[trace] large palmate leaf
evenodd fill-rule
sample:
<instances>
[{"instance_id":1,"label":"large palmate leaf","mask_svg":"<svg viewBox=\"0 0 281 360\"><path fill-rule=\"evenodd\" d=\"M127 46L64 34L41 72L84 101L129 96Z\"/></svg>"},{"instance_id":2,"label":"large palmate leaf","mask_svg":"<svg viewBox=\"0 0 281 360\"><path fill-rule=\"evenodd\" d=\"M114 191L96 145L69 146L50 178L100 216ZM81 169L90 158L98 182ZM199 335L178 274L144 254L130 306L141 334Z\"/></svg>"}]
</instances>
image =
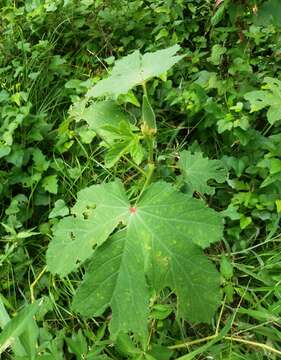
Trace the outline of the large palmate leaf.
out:
<instances>
[{"instance_id":1,"label":"large palmate leaf","mask_svg":"<svg viewBox=\"0 0 281 360\"><path fill-rule=\"evenodd\" d=\"M273 124L281 119L281 81L277 79L266 77L263 81L267 84L263 86L263 90L252 91L244 95L246 100L250 102L251 108L251 112L255 112L268 107L267 114L267 118L270 124Z\"/></svg>"},{"instance_id":2,"label":"large palmate leaf","mask_svg":"<svg viewBox=\"0 0 281 360\"><path fill-rule=\"evenodd\" d=\"M121 94L126 94L129 90L138 85L142 84L153 77L160 76L168 70L184 56L175 55L180 50L180 45L175 45L166 49L160 50L153 53L147 53L143 55L137 50L131 54L119 60L117 60L109 77L106 79L99 81L93 88L88 91L87 96L95 98L107 95L113 95L117 96Z\"/></svg>"},{"instance_id":3,"label":"large palmate leaf","mask_svg":"<svg viewBox=\"0 0 281 360\"><path fill-rule=\"evenodd\" d=\"M137 204L130 205L120 181L107 184L94 186L81 191L72 212L76 217L69 217L61 220L55 230L47 255L47 263L50 270L61 275L65 275L77 267L77 260L84 261L93 253L93 245L103 243L116 226L120 223L124 225L122 231L114 235L94 252L90 268L74 299L73 308L86 316L100 315L107 307L111 307L113 314L110 328L113 335L121 331L132 331L144 336L146 329L150 286L158 291L167 286L178 295L178 315L193 321L209 321L217 305L219 294L219 277L215 268L204 255L201 249L220 239L222 232L222 219L214 210L208 209L202 201L194 199L176 191L171 185L163 182L155 183L148 188ZM60 259L54 256L59 253Z\"/></svg>"},{"instance_id":4,"label":"large palmate leaf","mask_svg":"<svg viewBox=\"0 0 281 360\"><path fill-rule=\"evenodd\" d=\"M196 191L202 194L214 194L215 188L208 185L208 181L212 179L220 183L224 182L227 176L227 172L223 164L220 160L209 160L208 158L204 158L202 152L197 152L193 154L188 151L184 151L180 152L179 167L182 173L183 180L190 188L192 192Z\"/></svg>"}]
</instances>

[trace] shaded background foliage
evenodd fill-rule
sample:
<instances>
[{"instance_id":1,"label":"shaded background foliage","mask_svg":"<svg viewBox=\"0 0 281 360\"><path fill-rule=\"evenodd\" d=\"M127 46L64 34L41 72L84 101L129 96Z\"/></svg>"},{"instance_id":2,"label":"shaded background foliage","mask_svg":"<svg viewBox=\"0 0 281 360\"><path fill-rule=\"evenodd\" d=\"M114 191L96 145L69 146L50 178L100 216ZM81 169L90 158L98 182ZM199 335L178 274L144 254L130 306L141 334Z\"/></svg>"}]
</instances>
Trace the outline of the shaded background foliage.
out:
<instances>
[{"instance_id":1,"label":"shaded background foliage","mask_svg":"<svg viewBox=\"0 0 281 360\"><path fill-rule=\"evenodd\" d=\"M227 299L227 310L230 314L238 307L237 324L233 327L263 342L280 341L280 249L278 231L281 202L280 118L272 123L268 122L267 112L270 102L261 110L255 111L252 101L244 96L253 91L264 91L263 97L271 93L265 77L280 78L281 52L281 9L278 1L224 1L217 5L212 1L195 0L117 1L31 0L27 1L1 1L0 40L0 154L1 274L1 292L6 306L12 313L30 299L30 285L45 263L45 252L55 218L48 216L56 201L61 200L70 205L74 202L78 190L88 185L118 176L129 182L130 164L124 162L122 169L105 169L103 162L103 148L93 133L84 123L76 123L68 110L70 105L84 95L88 89L108 71L116 59L134 50L153 51L178 43L183 48L184 60L172 69L168 81L154 80L149 89L160 127L159 163L164 162L158 173L169 181L175 178L176 159L172 156L173 152L185 149L202 151L207 157L222 159L230 172L227 182L218 185L214 196L205 198L211 207L224 212L226 228L224 242L210 254L222 270L222 290ZM63 282L45 274L36 290L36 296L49 295L46 308L41 316L42 352L59 359L64 352L78 354L71 340L87 353L87 342L111 358L129 357L122 344L113 349L106 337L106 317L94 323L86 323L68 311L69 300L81 276L74 275ZM173 301L164 297L161 310L156 309L152 319L154 342L163 348L156 359L175 358L177 352L172 353L163 347L189 336L199 337L214 333L210 327L176 323L172 314L174 307ZM210 353L216 358L262 359L263 354L223 342L211 348ZM129 109L140 98L137 92L123 97L120 101ZM277 95L273 102L277 108L277 119L281 106L281 98ZM56 337L55 329L65 329ZM219 255L224 252L226 261Z\"/></svg>"}]
</instances>

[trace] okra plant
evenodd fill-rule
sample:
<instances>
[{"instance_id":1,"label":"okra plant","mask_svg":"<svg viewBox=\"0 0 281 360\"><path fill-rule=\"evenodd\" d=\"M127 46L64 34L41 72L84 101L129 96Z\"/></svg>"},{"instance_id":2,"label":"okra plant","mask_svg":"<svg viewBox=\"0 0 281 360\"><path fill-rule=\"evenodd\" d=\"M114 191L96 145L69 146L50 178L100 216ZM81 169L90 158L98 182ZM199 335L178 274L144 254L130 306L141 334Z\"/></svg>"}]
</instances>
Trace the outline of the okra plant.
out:
<instances>
[{"instance_id":1,"label":"okra plant","mask_svg":"<svg viewBox=\"0 0 281 360\"><path fill-rule=\"evenodd\" d=\"M117 61L108 77L100 81L88 91L84 99L72 107L71 114L79 121L86 121L89 127L101 138L107 149L104 161L107 167L117 166L121 158L130 161L137 173L139 186L137 191L131 191L128 182L125 187L120 179L106 183L92 185L80 191L75 204L70 210L70 214L60 219L53 229L53 237L47 252L47 267L52 273L64 277L81 266L85 266L86 273L73 298L72 310L88 318L100 316L109 308L112 313L109 328L113 340L120 333L132 333L139 339L147 339L149 331L149 322L150 310L161 294L162 290L169 289L177 298L177 317L192 322L210 322L220 302L220 276L215 266L204 253L204 249L221 240L223 229L223 218L219 213L207 206L204 200L193 197L194 193L213 195L214 189L209 183L210 179L222 183L226 178L226 172L221 162L203 157L202 153L185 150L180 153L176 166L179 171L176 184L160 180L155 181L155 171L158 165L154 155L157 145L157 120L149 97L148 82L155 77L162 77L176 62L183 61L183 56L177 54L180 46L176 45L169 48L142 55L137 51ZM142 92L141 116L136 123L117 101L118 96L126 94L137 86ZM183 185L188 188L189 192L181 191Z\"/></svg>"}]
</instances>

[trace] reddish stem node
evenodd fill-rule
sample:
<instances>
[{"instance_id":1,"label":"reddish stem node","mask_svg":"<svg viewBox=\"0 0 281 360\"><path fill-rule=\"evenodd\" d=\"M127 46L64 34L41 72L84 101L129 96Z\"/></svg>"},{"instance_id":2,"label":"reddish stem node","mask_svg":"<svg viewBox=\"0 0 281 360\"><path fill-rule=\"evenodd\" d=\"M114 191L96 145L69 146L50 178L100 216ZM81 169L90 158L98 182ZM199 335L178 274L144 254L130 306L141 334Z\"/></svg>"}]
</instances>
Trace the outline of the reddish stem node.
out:
<instances>
[{"instance_id":1,"label":"reddish stem node","mask_svg":"<svg viewBox=\"0 0 281 360\"><path fill-rule=\"evenodd\" d=\"M131 214L135 214L137 212L137 208L135 207L130 207L129 210Z\"/></svg>"}]
</instances>

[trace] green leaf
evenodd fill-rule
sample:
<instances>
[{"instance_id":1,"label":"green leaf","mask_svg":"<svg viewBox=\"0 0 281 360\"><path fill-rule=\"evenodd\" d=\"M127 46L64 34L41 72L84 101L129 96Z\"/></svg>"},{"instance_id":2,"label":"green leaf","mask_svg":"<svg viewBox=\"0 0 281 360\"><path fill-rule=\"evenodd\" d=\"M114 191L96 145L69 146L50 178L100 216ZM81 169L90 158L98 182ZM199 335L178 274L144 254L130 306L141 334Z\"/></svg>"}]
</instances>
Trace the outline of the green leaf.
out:
<instances>
[{"instance_id":1,"label":"green leaf","mask_svg":"<svg viewBox=\"0 0 281 360\"><path fill-rule=\"evenodd\" d=\"M42 181L42 187L48 192L53 194L57 194L58 188L57 175L52 175L45 177Z\"/></svg>"},{"instance_id":2,"label":"green leaf","mask_svg":"<svg viewBox=\"0 0 281 360\"><path fill-rule=\"evenodd\" d=\"M131 141L130 148L130 154L135 163L138 165L141 163L144 157L145 152L143 147L140 143L139 138L135 137L133 141Z\"/></svg>"},{"instance_id":3,"label":"green leaf","mask_svg":"<svg viewBox=\"0 0 281 360\"><path fill-rule=\"evenodd\" d=\"M88 351L88 347L86 339L81 330L80 328L77 333L72 334L72 337L70 338L66 338L66 342L68 346L70 352L74 354L78 357L85 358L86 355Z\"/></svg>"},{"instance_id":4,"label":"green leaf","mask_svg":"<svg viewBox=\"0 0 281 360\"><path fill-rule=\"evenodd\" d=\"M0 143L0 158L4 157L10 153L11 149L11 147L6 145L2 143Z\"/></svg>"},{"instance_id":5,"label":"green leaf","mask_svg":"<svg viewBox=\"0 0 281 360\"><path fill-rule=\"evenodd\" d=\"M24 332L20 335L20 340L23 345L25 349L27 354L31 360L36 358L36 354L38 350L37 347L37 342L39 334L39 328L34 318L30 318L26 323Z\"/></svg>"},{"instance_id":6,"label":"green leaf","mask_svg":"<svg viewBox=\"0 0 281 360\"><path fill-rule=\"evenodd\" d=\"M142 350L136 347L136 346L132 340L132 338L127 334L121 333L117 338L116 345L117 350L118 348L118 352L124 356L133 356L140 355L142 354Z\"/></svg>"},{"instance_id":7,"label":"green leaf","mask_svg":"<svg viewBox=\"0 0 281 360\"><path fill-rule=\"evenodd\" d=\"M53 218L60 216L62 217L67 215L69 214L69 210L64 201L65 200L59 199L54 204L55 206L51 212L50 211L49 217L50 219Z\"/></svg>"},{"instance_id":8,"label":"green leaf","mask_svg":"<svg viewBox=\"0 0 281 360\"><path fill-rule=\"evenodd\" d=\"M8 322L9 324L10 318L7 312L2 299L2 294L0 297L0 328L3 329ZM22 356L26 355L26 353L18 337L15 337L13 342L11 345L12 350L15 356Z\"/></svg>"},{"instance_id":9,"label":"green leaf","mask_svg":"<svg viewBox=\"0 0 281 360\"><path fill-rule=\"evenodd\" d=\"M46 158L43 154L41 150L38 148L34 148L32 152L33 159L34 163L35 170L41 173L47 170L49 166L50 162L46 160Z\"/></svg>"},{"instance_id":10,"label":"green leaf","mask_svg":"<svg viewBox=\"0 0 281 360\"><path fill-rule=\"evenodd\" d=\"M252 223L252 218L248 216L242 215L240 219L240 228L243 230L244 229Z\"/></svg>"},{"instance_id":11,"label":"green leaf","mask_svg":"<svg viewBox=\"0 0 281 360\"><path fill-rule=\"evenodd\" d=\"M281 119L281 81L277 79L266 77L263 81L267 84L263 87L265 90L252 91L244 95L245 99L250 102L251 108L251 112L255 112L268 107L267 114L267 118L270 124L273 124Z\"/></svg>"},{"instance_id":12,"label":"green leaf","mask_svg":"<svg viewBox=\"0 0 281 360\"><path fill-rule=\"evenodd\" d=\"M212 16L211 20L211 24L212 26L216 26L223 18L225 14L226 6L225 2L224 4L223 2L216 11L214 15Z\"/></svg>"},{"instance_id":13,"label":"green leaf","mask_svg":"<svg viewBox=\"0 0 281 360\"><path fill-rule=\"evenodd\" d=\"M149 354L153 356L153 359L162 360L170 360L173 353L173 351L168 349L167 347L159 345L160 344L153 344L152 342L151 347L151 351L150 349Z\"/></svg>"},{"instance_id":14,"label":"green leaf","mask_svg":"<svg viewBox=\"0 0 281 360\"><path fill-rule=\"evenodd\" d=\"M36 302L28 305L24 307L24 309L19 312L16 316L7 323L0 335L0 354L4 352L14 341L18 337L25 331L26 326L38 310L41 303L41 300Z\"/></svg>"},{"instance_id":15,"label":"green leaf","mask_svg":"<svg viewBox=\"0 0 281 360\"><path fill-rule=\"evenodd\" d=\"M227 49L223 46L219 44L215 44L212 48L211 55L209 59L208 57L208 61L215 65L219 65L221 60L221 56L225 53Z\"/></svg>"},{"instance_id":16,"label":"green leaf","mask_svg":"<svg viewBox=\"0 0 281 360\"><path fill-rule=\"evenodd\" d=\"M111 145L105 157L105 163L108 168L112 167L122 156L126 154L130 154L135 162L138 164L142 161L144 155L144 151L140 142L140 135L133 132L134 127L127 122L121 121L118 128L112 126L107 128L111 130L111 133L116 135L117 139Z\"/></svg>"},{"instance_id":17,"label":"green leaf","mask_svg":"<svg viewBox=\"0 0 281 360\"><path fill-rule=\"evenodd\" d=\"M211 179L221 183L225 181L227 176L227 172L222 161L218 160L209 160L208 158L204 158L201 152L197 152L193 154L188 151L184 151L180 153L179 165L182 175L184 182L188 184L192 192L196 191L202 194L214 194L215 188L208 185L208 181Z\"/></svg>"},{"instance_id":18,"label":"green leaf","mask_svg":"<svg viewBox=\"0 0 281 360\"><path fill-rule=\"evenodd\" d=\"M84 110L83 114L80 114L80 118L86 121L91 129L95 131L102 139L109 143L119 138L118 133L117 135L113 133L111 127L119 128L121 122L129 123L129 118L127 114L115 103L111 101L102 101L91 105Z\"/></svg>"},{"instance_id":19,"label":"green leaf","mask_svg":"<svg viewBox=\"0 0 281 360\"><path fill-rule=\"evenodd\" d=\"M130 154L136 163L140 164L144 156L144 151L140 143L140 134L135 131L139 129L131 123L127 114L117 105L111 101L104 101L95 103L84 109L82 113L79 114L78 120L82 119L86 121L91 129L95 131L104 141L106 145L109 149L105 157L105 165L109 168L115 165L122 156L126 154Z\"/></svg>"},{"instance_id":20,"label":"green leaf","mask_svg":"<svg viewBox=\"0 0 281 360\"><path fill-rule=\"evenodd\" d=\"M130 142L129 140L128 140L113 144L109 150L106 154L105 159L105 164L107 168L110 168L115 165L122 156L129 152L131 143Z\"/></svg>"},{"instance_id":21,"label":"green leaf","mask_svg":"<svg viewBox=\"0 0 281 360\"><path fill-rule=\"evenodd\" d=\"M71 212L77 216L62 219L55 230L54 236L47 253L47 263L50 270L61 275L65 275L77 266L77 260L84 261L93 253L92 246L102 244L119 223L123 223L124 229L113 236L95 251L85 278L74 299L73 309L87 316L100 316L109 305L113 313L110 328L112 336L116 336L119 332L133 332L145 336L148 317L149 286L159 291L167 286L178 295L178 316L194 321L210 321L219 299L219 276L215 268L203 254L201 249L220 239L222 234L222 217L211 209L208 209L202 201L194 199L176 191L171 185L163 182L156 183L150 186L137 204L130 205L120 181L107 184L93 186L80 192L77 201ZM59 262L56 254L60 254Z\"/></svg>"},{"instance_id":22,"label":"green leaf","mask_svg":"<svg viewBox=\"0 0 281 360\"><path fill-rule=\"evenodd\" d=\"M233 274L233 266L229 259L224 255L223 255L220 262L220 271L222 275L223 275L226 280L230 280L232 278Z\"/></svg>"},{"instance_id":23,"label":"green leaf","mask_svg":"<svg viewBox=\"0 0 281 360\"><path fill-rule=\"evenodd\" d=\"M153 319L162 320L166 319L172 312L173 310L171 306L170 305L162 304L156 304L155 306L154 304L152 311L151 316Z\"/></svg>"},{"instance_id":24,"label":"green leaf","mask_svg":"<svg viewBox=\"0 0 281 360\"><path fill-rule=\"evenodd\" d=\"M101 185L95 185L79 192L76 204L72 209L72 216L64 217L54 228L54 237L47 251L47 261L48 267L51 272L60 274L62 276L66 275L78 267L81 262L83 262L93 254L93 248L96 244L100 244L106 240L111 233L120 222L127 223L129 204L125 192L119 180L115 182Z\"/></svg>"},{"instance_id":25,"label":"green leaf","mask_svg":"<svg viewBox=\"0 0 281 360\"><path fill-rule=\"evenodd\" d=\"M258 11L257 18L255 21L258 25L262 25L267 26L272 24L276 26L281 26L281 4L279 0L271 0L264 2L260 7Z\"/></svg>"},{"instance_id":26,"label":"green leaf","mask_svg":"<svg viewBox=\"0 0 281 360\"><path fill-rule=\"evenodd\" d=\"M119 96L117 95L125 94L134 87L142 84L154 77L160 76L180 60L181 60L183 56L176 55L180 48L179 44L174 46L151 53L147 53L143 55L137 50L131 54L119 60L117 60L113 68L110 76L106 79L99 81L93 88L88 91L87 96L95 98L108 95Z\"/></svg>"}]
</instances>

